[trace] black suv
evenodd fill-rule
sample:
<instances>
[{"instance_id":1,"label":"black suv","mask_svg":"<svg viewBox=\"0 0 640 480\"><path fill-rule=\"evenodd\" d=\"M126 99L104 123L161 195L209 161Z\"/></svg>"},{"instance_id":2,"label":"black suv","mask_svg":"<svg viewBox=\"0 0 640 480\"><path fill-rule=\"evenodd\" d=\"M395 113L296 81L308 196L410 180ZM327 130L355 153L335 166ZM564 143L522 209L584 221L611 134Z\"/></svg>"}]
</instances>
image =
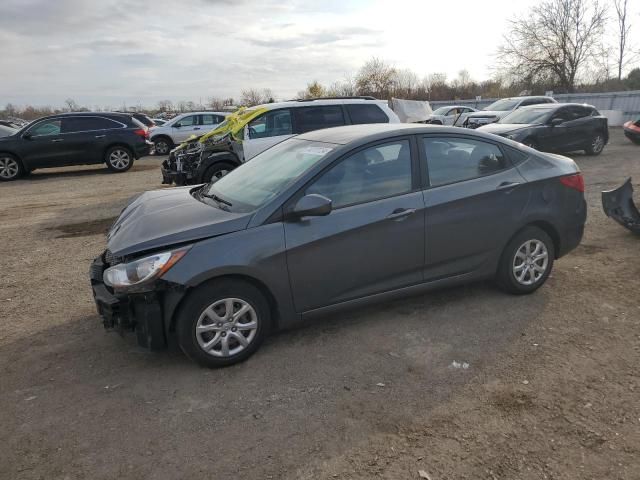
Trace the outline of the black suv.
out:
<instances>
[{"instance_id":1,"label":"black suv","mask_svg":"<svg viewBox=\"0 0 640 480\"><path fill-rule=\"evenodd\" d=\"M130 114L81 112L61 114L44 117L34 121L13 134L0 139L0 180L5 181L14 180L35 169L66 166L104 163L112 172L123 172L131 168L134 160L148 154L152 145L148 138L148 129Z\"/></svg>"}]
</instances>

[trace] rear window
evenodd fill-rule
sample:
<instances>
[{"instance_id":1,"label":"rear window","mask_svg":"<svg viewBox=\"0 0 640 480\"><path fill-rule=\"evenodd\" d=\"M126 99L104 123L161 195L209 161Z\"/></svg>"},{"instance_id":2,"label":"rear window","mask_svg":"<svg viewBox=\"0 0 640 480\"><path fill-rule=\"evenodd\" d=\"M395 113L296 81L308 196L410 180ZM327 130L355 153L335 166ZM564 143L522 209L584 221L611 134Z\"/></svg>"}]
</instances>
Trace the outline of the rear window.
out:
<instances>
[{"instance_id":1,"label":"rear window","mask_svg":"<svg viewBox=\"0 0 640 480\"><path fill-rule=\"evenodd\" d=\"M64 118L62 125L62 133L68 133L90 131L107 129L122 128L122 125L106 118L96 117L76 117L74 118Z\"/></svg>"},{"instance_id":2,"label":"rear window","mask_svg":"<svg viewBox=\"0 0 640 480\"><path fill-rule=\"evenodd\" d=\"M296 115L298 133L302 133L332 127L345 125L345 121L343 111L340 105L324 106L298 108L294 110Z\"/></svg>"},{"instance_id":3,"label":"rear window","mask_svg":"<svg viewBox=\"0 0 640 480\"><path fill-rule=\"evenodd\" d=\"M353 124L387 123L389 122L389 119L379 106L372 104L352 104L350 105L346 105L347 110Z\"/></svg>"}]
</instances>

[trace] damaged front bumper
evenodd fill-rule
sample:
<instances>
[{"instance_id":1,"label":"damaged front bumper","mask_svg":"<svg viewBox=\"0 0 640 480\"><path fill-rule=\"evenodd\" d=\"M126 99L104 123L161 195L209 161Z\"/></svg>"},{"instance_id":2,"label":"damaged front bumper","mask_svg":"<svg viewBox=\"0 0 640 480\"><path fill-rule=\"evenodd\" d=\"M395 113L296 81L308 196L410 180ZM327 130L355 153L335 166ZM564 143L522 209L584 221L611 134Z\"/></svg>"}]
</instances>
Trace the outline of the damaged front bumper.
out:
<instances>
[{"instance_id":1,"label":"damaged front bumper","mask_svg":"<svg viewBox=\"0 0 640 480\"><path fill-rule=\"evenodd\" d=\"M161 183L170 185L174 183L179 186L189 185L193 182L197 175L200 163L201 150L183 151L173 151L163 163L161 167L161 171L163 179Z\"/></svg>"},{"instance_id":2,"label":"damaged front bumper","mask_svg":"<svg viewBox=\"0 0 640 480\"><path fill-rule=\"evenodd\" d=\"M90 268L90 278L94 299L98 313L106 330L114 330L122 335L127 331L135 331L139 345L152 350L159 350L164 348L167 344L163 319L163 314L158 294L154 292L139 293L134 295L122 294L117 294L105 285L103 279L103 273L107 266L103 255L94 260Z\"/></svg>"},{"instance_id":3,"label":"damaged front bumper","mask_svg":"<svg viewBox=\"0 0 640 480\"><path fill-rule=\"evenodd\" d=\"M631 177L618 188L611 190L602 192L602 200L603 208L607 216L611 217L618 223L636 234L640 234L640 213L633 201L633 187L631 181Z\"/></svg>"}]
</instances>

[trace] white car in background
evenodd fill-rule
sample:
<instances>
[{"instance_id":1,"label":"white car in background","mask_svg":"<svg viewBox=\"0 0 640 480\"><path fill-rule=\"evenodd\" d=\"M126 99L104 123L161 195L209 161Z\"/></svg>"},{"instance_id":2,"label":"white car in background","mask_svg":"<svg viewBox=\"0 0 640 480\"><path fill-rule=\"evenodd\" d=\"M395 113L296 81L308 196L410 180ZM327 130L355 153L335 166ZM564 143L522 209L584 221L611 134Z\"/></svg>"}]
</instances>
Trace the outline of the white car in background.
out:
<instances>
[{"instance_id":1,"label":"white car in background","mask_svg":"<svg viewBox=\"0 0 640 480\"><path fill-rule=\"evenodd\" d=\"M159 155L167 155L173 147L185 141L193 135L198 136L202 135L216 128L230 114L227 112L190 112L179 115L168 121L163 125L150 128L150 140L154 143L155 149L155 153Z\"/></svg>"},{"instance_id":2,"label":"white car in background","mask_svg":"<svg viewBox=\"0 0 640 480\"><path fill-rule=\"evenodd\" d=\"M452 125L462 123L457 120L465 117L469 114L477 111L477 109L466 106L455 106L445 106L437 108L427 119L427 123L441 125Z\"/></svg>"}]
</instances>

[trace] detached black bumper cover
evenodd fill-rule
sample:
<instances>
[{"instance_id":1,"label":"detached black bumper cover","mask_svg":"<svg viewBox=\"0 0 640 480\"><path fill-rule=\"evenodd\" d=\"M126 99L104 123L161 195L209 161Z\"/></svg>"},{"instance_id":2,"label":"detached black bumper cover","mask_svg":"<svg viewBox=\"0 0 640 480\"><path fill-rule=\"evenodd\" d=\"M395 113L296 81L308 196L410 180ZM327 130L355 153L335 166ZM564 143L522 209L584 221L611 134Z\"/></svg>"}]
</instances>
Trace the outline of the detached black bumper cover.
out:
<instances>
[{"instance_id":1,"label":"detached black bumper cover","mask_svg":"<svg viewBox=\"0 0 640 480\"><path fill-rule=\"evenodd\" d=\"M105 268L102 258L98 257L93 262L90 269L90 279L97 310L102 319L103 324L106 329L114 329L122 334L128 330L135 330L139 345L154 350L162 349L167 345L163 324L162 310L156 294L152 292L133 295L122 295L112 293L103 282L102 276Z\"/></svg>"},{"instance_id":2,"label":"detached black bumper cover","mask_svg":"<svg viewBox=\"0 0 640 480\"><path fill-rule=\"evenodd\" d=\"M602 198L603 208L607 216L611 217L617 222L634 233L640 235L640 213L633 201L633 188L630 177L626 182L616 189L602 192Z\"/></svg>"}]
</instances>

